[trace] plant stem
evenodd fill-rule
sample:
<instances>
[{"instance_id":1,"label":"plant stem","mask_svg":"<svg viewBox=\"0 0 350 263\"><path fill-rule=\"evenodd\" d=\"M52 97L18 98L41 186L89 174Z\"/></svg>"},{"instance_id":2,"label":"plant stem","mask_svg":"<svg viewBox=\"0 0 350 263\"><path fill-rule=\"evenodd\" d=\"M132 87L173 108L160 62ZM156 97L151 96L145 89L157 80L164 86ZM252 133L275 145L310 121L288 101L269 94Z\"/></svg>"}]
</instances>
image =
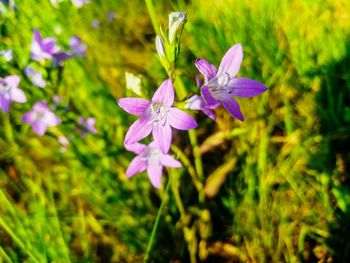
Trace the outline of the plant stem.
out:
<instances>
[{"instance_id":1,"label":"plant stem","mask_svg":"<svg viewBox=\"0 0 350 263\"><path fill-rule=\"evenodd\" d=\"M189 132L189 136L191 144L191 145L193 148L193 153L195 160L195 168L198 176L201 181L203 181L204 177L203 173L203 169L201 157L199 150L196 133L195 130L190 130Z\"/></svg>"},{"instance_id":2,"label":"plant stem","mask_svg":"<svg viewBox=\"0 0 350 263\"><path fill-rule=\"evenodd\" d=\"M160 35L160 28L156 15L153 3L152 4L152 0L145 0L145 1L152 23L153 26L155 31L156 31L156 34Z\"/></svg>"},{"instance_id":3,"label":"plant stem","mask_svg":"<svg viewBox=\"0 0 350 263\"><path fill-rule=\"evenodd\" d=\"M149 262L150 253L154 245L155 241L156 234L159 226L160 219L165 203L166 203L165 200L167 200L166 196L169 192L170 186L171 185L170 180L171 180L169 177L165 191L165 194L162 199L156 218L151 234L146 251L145 255L144 260L145 263Z\"/></svg>"}]
</instances>

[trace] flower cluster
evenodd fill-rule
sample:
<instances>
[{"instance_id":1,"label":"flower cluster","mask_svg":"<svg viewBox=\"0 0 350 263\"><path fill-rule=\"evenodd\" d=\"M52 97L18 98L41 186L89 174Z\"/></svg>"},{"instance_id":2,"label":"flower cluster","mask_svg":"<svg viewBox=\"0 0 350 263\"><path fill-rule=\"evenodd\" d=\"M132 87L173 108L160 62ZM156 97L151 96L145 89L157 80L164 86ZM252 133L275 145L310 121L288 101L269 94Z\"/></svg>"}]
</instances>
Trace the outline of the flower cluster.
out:
<instances>
[{"instance_id":1,"label":"flower cluster","mask_svg":"<svg viewBox=\"0 0 350 263\"><path fill-rule=\"evenodd\" d=\"M52 37L44 38L43 39L40 33L36 28L33 32L34 34L33 40L31 46L31 58L35 61L39 62L50 59L54 59L53 60L54 65L60 65L64 60L75 57L79 56L84 58L87 47L81 40L78 36L74 36L70 38L69 45L71 50L67 52L61 50L61 48L56 45L56 38Z\"/></svg>"},{"instance_id":2,"label":"flower cluster","mask_svg":"<svg viewBox=\"0 0 350 263\"><path fill-rule=\"evenodd\" d=\"M152 185L159 188L161 183L162 166L178 167L182 165L168 154L172 138L172 128L180 130L189 130L197 127L197 123L191 115L173 106L174 100L174 87L171 79L167 79L159 87L150 101L140 98L123 98L118 101L119 106L129 113L140 117L127 131L124 142L126 149L137 154L130 164L126 172L127 178L146 169ZM200 110L210 118L215 121L214 110L223 105L232 116L242 121L244 120L239 104L233 97L249 98L260 94L266 91L266 87L257 81L251 79L236 77L241 65L243 57L243 52L240 44L236 44L229 49L222 59L218 69L206 60L200 58L195 61L195 65L204 78L204 84L197 76L197 85L200 90L200 95L194 95L185 101L185 108L192 110ZM161 29L161 36L157 35L155 41L158 59L171 78L173 75L175 62L180 50L180 40L183 28L186 21L186 12L174 12L169 15L169 25L167 38ZM138 142L152 133L153 141L147 146Z\"/></svg>"},{"instance_id":3,"label":"flower cluster","mask_svg":"<svg viewBox=\"0 0 350 263\"><path fill-rule=\"evenodd\" d=\"M76 57L84 57L87 47L78 36L70 37L69 44L70 51L66 52L56 45L56 38L53 37L43 38L38 30L33 30L33 38L30 49L30 55L32 62L25 67L23 71L26 76L35 87L45 88L47 83L40 68L45 61L53 61L53 65L61 65L61 62L66 59ZM61 123L61 119L56 115L45 101L40 101L35 103L31 110L25 113L22 117L23 123L30 124L34 132L40 136L44 135L48 128L57 125ZM19 87L21 79L18 75L9 75L3 78L0 77L0 109L4 112L9 112L12 102L23 103L27 102L27 98L24 92ZM88 132L92 133L96 133L94 118L84 118L80 117L77 121L80 126L78 127L81 131L82 135L85 136ZM0 51L0 55L8 62L12 60L12 50L5 50Z\"/></svg>"},{"instance_id":4,"label":"flower cluster","mask_svg":"<svg viewBox=\"0 0 350 263\"><path fill-rule=\"evenodd\" d=\"M197 123L191 115L173 106L174 100L174 87L171 80L167 79L161 84L152 97L151 101L141 98L123 98L118 101L119 106L129 113L140 117L129 129L125 137L124 143L127 149L134 149L133 145L138 143L138 142L152 133L154 141L146 148L147 150L138 152L132 151L142 155L143 162L135 162L130 164L128 176L134 175L137 172L143 171L146 163L149 167L153 167L153 161L157 163L157 169L147 169L148 174L151 179L152 184L156 187L160 186L158 178L162 166L170 166L168 162L161 162L163 158L167 159L171 158L168 154L172 139L172 128L180 130L189 130L197 127Z\"/></svg>"}]
</instances>

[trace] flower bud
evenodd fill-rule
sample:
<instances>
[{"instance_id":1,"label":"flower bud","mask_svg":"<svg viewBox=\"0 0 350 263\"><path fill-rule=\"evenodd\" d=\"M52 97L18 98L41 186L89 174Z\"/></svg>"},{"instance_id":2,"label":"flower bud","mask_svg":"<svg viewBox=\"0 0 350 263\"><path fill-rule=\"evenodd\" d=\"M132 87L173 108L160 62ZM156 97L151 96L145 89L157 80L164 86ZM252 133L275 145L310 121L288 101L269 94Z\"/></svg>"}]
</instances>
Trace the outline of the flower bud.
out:
<instances>
[{"instance_id":1,"label":"flower bud","mask_svg":"<svg viewBox=\"0 0 350 263\"><path fill-rule=\"evenodd\" d=\"M169 14L169 36L168 34L170 44L172 44L174 40L179 33L181 34L183 27L186 22L186 12L173 12Z\"/></svg>"},{"instance_id":2,"label":"flower bud","mask_svg":"<svg viewBox=\"0 0 350 263\"><path fill-rule=\"evenodd\" d=\"M166 57L165 49L164 46L164 42L161 36L157 35L155 40L156 48L158 54L160 58Z\"/></svg>"}]
</instances>

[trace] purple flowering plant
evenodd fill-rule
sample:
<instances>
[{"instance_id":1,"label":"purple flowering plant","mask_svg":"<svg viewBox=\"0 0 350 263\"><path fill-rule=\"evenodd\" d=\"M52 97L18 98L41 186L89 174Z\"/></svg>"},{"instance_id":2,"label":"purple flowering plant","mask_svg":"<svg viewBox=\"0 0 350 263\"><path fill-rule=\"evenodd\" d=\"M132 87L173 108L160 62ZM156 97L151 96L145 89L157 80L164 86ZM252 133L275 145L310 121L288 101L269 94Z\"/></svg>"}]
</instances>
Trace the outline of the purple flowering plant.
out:
<instances>
[{"instance_id":1,"label":"purple flowering plant","mask_svg":"<svg viewBox=\"0 0 350 263\"><path fill-rule=\"evenodd\" d=\"M0 78L0 107L4 112L8 112L10 108L12 102L25 103L27 99L24 93L21 89L18 88L20 81L20 77L16 75L11 75L4 78Z\"/></svg>"},{"instance_id":2,"label":"purple flowering plant","mask_svg":"<svg viewBox=\"0 0 350 263\"><path fill-rule=\"evenodd\" d=\"M44 135L46 131L49 127L56 126L61 123L61 119L52 112L49 108L48 104L43 101L39 101L41 102L37 102L33 107L32 110L28 112L23 115L22 120L23 122L31 125L33 130L36 134L40 136Z\"/></svg>"},{"instance_id":3,"label":"purple flowering plant","mask_svg":"<svg viewBox=\"0 0 350 263\"><path fill-rule=\"evenodd\" d=\"M160 35L157 35L155 41L157 53L157 57L170 78L163 82L155 92L151 100L140 98L122 98L118 100L119 106L127 112L140 117L129 128L126 134L124 142L127 149L130 149L130 145L137 143L151 134L153 139L152 144L152 148L158 147L162 154L168 154L172 141L172 128L180 130L185 130L190 132L190 138L193 142L195 134L191 130L197 128L197 123L193 117L182 109L174 106L175 95L174 90L175 63L179 54L181 34L186 20L186 13L182 12L174 12L169 15L169 27L167 36L160 28ZM214 110L222 105L226 108L230 115L242 121L244 118L239 105L233 97L247 98L256 96L266 91L266 86L257 81L247 78L241 78L236 76L239 71L243 57L242 45L238 44L234 44L226 53L223 57L218 69L205 59L199 58L195 61L195 66L204 77L203 85L199 78L196 79L197 85L200 90L200 94L193 95L182 104L184 109L191 110L200 110L211 119L215 121L215 117ZM132 169L132 174L146 170L144 162L135 162L134 160L127 170ZM154 174L147 169L147 172L152 184L158 188L160 184L154 184ZM199 171L201 178L203 172ZM126 173L130 177L130 171Z\"/></svg>"},{"instance_id":4,"label":"purple flowering plant","mask_svg":"<svg viewBox=\"0 0 350 263\"><path fill-rule=\"evenodd\" d=\"M131 177L146 170L152 185L156 188L161 188L163 167L176 168L182 167L181 162L189 163L189 159L183 158L185 155L177 145L172 146L173 138L173 129L188 131L190 141L195 164L195 171L187 170L198 192L198 201L203 204L205 198L204 187L205 175L203 170L201 157L198 149L197 138L195 129L198 125L194 117L185 111L192 110L199 110L215 122L215 110L222 105L226 108L229 114L240 121L244 120L239 104L234 97L249 98L264 93L267 89L261 82L247 78L237 77L243 58L242 46L238 44L233 45L224 55L218 68L202 58L198 58L194 64L204 78L203 84L198 77L196 78L198 93L181 102L180 98L175 98L174 90L176 62L179 55L182 32L187 19L185 12L174 12L169 15L169 24L168 29L165 33L160 27L155 26L157 33L155 40L156 56L168 75L168 79L164 80L155 92L150 100L143 98L122 98L118 100L119 106L128 113L140 117L129 128L125 136L124 144L126 149L136 154L126 171L126 177ZM180 184L179 177L182 172L175 169L170 169L166 191L172 183L173 193L182 218L187 217L183 213L183 205L178 191L174 190ZM150 252L155 241L154 235L151 235L144 262L147 262ZM139 143L151 134L149 145ZM182 157L179 161L169 153L170 149L174 150L177 156ZM156 231L159 225L156 220L152 233ZM189 241L189 252L192 249ZM162 205L161 206L158 215L161 213ZM179 132L177 136L183 136ZM175 93L180 94L181 90Z\"/></svg>"}]
</instances>

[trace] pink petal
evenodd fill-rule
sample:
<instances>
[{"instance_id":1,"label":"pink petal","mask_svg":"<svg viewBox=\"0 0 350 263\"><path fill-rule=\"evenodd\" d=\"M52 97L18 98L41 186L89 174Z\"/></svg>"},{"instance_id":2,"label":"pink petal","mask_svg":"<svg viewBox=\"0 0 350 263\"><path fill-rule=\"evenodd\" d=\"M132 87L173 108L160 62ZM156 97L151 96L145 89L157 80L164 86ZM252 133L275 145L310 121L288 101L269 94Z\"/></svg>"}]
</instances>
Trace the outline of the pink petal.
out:
<instances>
[{"instance_id":1,"label":"pink petal","mask_svg":"<svg viewBox=\"0 0 350 263\"><path fill-rule=\"evenodd\" d=\"M204 114L208 116L210 118L215 121L216 119L215 115L212 110L211 110L207 108L203 108L202 110Z\"/></svg>"},{"instance_id":2,"label":"pink petal","mask_svg":"<svg viewBox=\"0 0 350 263\"><path fill-rule=\"evenodd\" d=\"M145 112L148 107L150 103L148 100L140 98L123 98L118 100L118 105L122 108L127 112L134 115L141 115Z\"/></svg>"},{"instance_id":3,"label":"pink petal","mask_svg":"<svg viewBox=\"0 0 350 263\"><path fill-rule=\"evenodd\" d=\"M169 79L168 79L164 81L156 91L153 96L152 99L152 103L161 103L167 106L171 106L173 104L174 100L174 89L172 81Z\"/></svg>"},{"instance_id":4,"label":"pink petal","mask_svg":"<svg viewBox=\"0 0 350 263\"><path fill-rule=\"evenodd\" d=\"M240 110L240 107L238 103L235 99L231 98L223 101L222 102L224 106L231 115L236 118L242 121L244 121L244 118Z\"/></svg>"},{"instance_id":5,"label":"pink petal","mask_svg":"<svg viewBox=\"0 0 350 263\"><path fill-rule=\"evenodd\" d=\"M198 88L199 86L199 89L202 85L201 80L199 76L196 76L196 84Z\"/></svg>"},{"instance_id":6,"label":"pink petal","mask_svg":"<svg viewBox=\"0 0 350 263\"><path fill-rule=\"evenodd\" d=\"M45 111L49 110L49 108L46 102L42 101L35 103L34 107L33 105L33 110L36 111Z\"/></svg>"},{"instance_id":7,"label":"pink petal","mask_svg":"<svg viewBox=\"0 0 350 263\"><path fill-rule=\"evenodd\" d=\"M152 130L153 137L155 141L159 147L160 150L165 154L169 151L172 138L172 133L171 128L169 124L165 124L164 126L160 124L158 124L153 126L153 132Z\"/></svg>"},{"instance_id":8,"label":"pink petal","mask_svg":"<svg viewBox=\"0 0 350 263\"><path fill-rule=\"evenodd\" d=\"M5 79L6 83L12 88L17 88L20 82L20 77L16 75L9 75L11 76L7 76Z\"/></svg>"},{"instance_id":9,"label":"pink petal","mask_svg":"<svg viewBox=\"0 0 350 263\"><path fill-rule=\"evenodd\" d=\"M10 95L12 100L16 102L23 103L27 102L26 101L26 97L23 91L17 88L12 88L10 91Z\"/></svg>"},{"instance_id":10,"label":"pink petal","mask_svg":"<svg viewBox=\"0 0 350 263\"><path fill-rule=\"evenodd\" d=\"M132 144L137 142L149 135L151 132L153 127L152 124L148 124L150 117L147 115L143 115L143 116L132 124L128 130L127 135L126 133L124 144Z\"/></svg>"},{"instance_id":11,"label":"pink petal","mask_svg":"<svg viewBox=\"0 0 350 263\"><path fill-rule=\"evenodd\" d=\"M125 144L124 146L127 150L132 152L136 154L140 154L145 150L146 146L146 145L138 143L133 143L135 144Z\"/></svg>"},{"instance_id":12,"label":"pink petal","mask_svg":"<svg viewBox=\"0 0 350 263\"><path fill-rule=\"evenodd\" d=\"M42 41L42 39L40 33L37 29L35 29L33 30L34 36L34 41L38 43Z\"/></svg>"},{"instance_id":13,"label":"pink petal","mask_svg":"<svg viewBox=\"0 0 350 263\"><path fill-rule=\"evenodd\" d=\"M162 165L153 163L148 165L147 170L148 176L152 184L155 188L159 188L161 186L162 172Z\"/></svg>"},{"instance_id":14,"label":"pink petal","mask_svg":"<svg viewBox=\"0 0 350 263\"><path fill-rule=\"evenodd\" d=\"M231 78L235 77L239 70L242 62L243 56L242 46L240 44L236 44L229 49L224 56L219 67L217 75L219 75L223 73L227 73L229 74Z\"/></svg>"},{"instance_id":15,"label":"pink petal","mask_svg":"<svg viewBox=\"0 0 350 263\"><path fill-rule=\"evenodd\" d=\"M163 155L160 160L162 165L168 167L178 168L182 166L181 163L171 156L169 155Z\"/></svg>"},{"instance_id":16,"label":"pink petal","mask_svg":"<svg viewBox=\"0 0 350 263\"><path fill-rule=\"evenodd\" d=\"M44 124L44 123L37 121L32 124L32 129L33 127L34 132L40 136L44 135L44 133L45 133L47 129L47 125Z\"/></svg>"},{"instance_id":17,"label":"pink petal","mask_svg":"<svg viewBox=\"0 0 350 263\"><path fill-rule=\"evenodd\" d=\"M188 130L196 128L198 125L194 118L192 116L185 112L176 108L171 107L169 111L167 117L168 123L173 127L180 130Z\"/></svg>"},{"instance_id":18,"label":"pink petal","mask_svg":"<svg viewBox=\"0 0 350 263\"><path fill-rule=\"evenodd\" d=\"M202 97L197 95L193 95L193 96L186 100L186 107L187 109L196 110L201 110L202 108L203 103L205 103L203 98Z\"/></svg>"},{"instance_id":19,"label":"pink petal","mask_svg":"<svg viewBox=\"0 0 350 263\"><path fill-rule=\"evenodd\" d=\"M235 78L230 81L230 86L232 87L232 91L231 95L234 96L247 98L259 95L267 90L265 86L261 83L257 81L251 79L245 78Z\"/></svg>"},{"instance_id":20,"label":"pink petal","mask_svg":"<svg viewBox=\"0 0 350 263\"><path fill-rule=\"evenodd\" d=\"M8 112L10 108L11 102L11 101L6 98L2 96L0 96L0 107L4 112Z\"/></svg>"},{"instance_id":21,"label":"pink petal","mask_svg":"<svg viewBox=\"0 0 350 263\"><path fill-rule=\"evenodd\" d=\"M145 170L146 170L147 165L147 161L143 160L142 160L140 156L136 156L130 163L128 168L126 172L126 176L129 178L136 174L141 172Z\"/></svg>"},{"instance_id":22,"label":"pink petal","mask_svg":"<svg viewBox=\"0 0 350 263\"><path fill-rule=\"evenodd\" d=\"M217 71L216 67L207 61L208 60L202 59L196 59L195 64L195 65L197 68L205 78L205 81L206 83L212 78L216 75Z\"/></svg>"},{"instance_id":23,"label":"pink petal","mask_svg":"<svg viewBox=\"0 0 350 263\"><path fill-rule=\"evenodd\" d=\"M22 121L25 123L31 124L34 120L34 118L35 114L31 111L26 113L22 116Z\"/></svg>"},{"instance_id":24,"label":"pink petal","mask_svg":"<svg viewBox=\"0 0 350 263\"><path fill-rule=\"evenodd\" d=\"M46 112L44 116L44 119L42 121L48 126L55 126L59 124L60 122L61 124L61 122L60 118L56 116L53 112Z\"/></svg>"}]
</instances>

